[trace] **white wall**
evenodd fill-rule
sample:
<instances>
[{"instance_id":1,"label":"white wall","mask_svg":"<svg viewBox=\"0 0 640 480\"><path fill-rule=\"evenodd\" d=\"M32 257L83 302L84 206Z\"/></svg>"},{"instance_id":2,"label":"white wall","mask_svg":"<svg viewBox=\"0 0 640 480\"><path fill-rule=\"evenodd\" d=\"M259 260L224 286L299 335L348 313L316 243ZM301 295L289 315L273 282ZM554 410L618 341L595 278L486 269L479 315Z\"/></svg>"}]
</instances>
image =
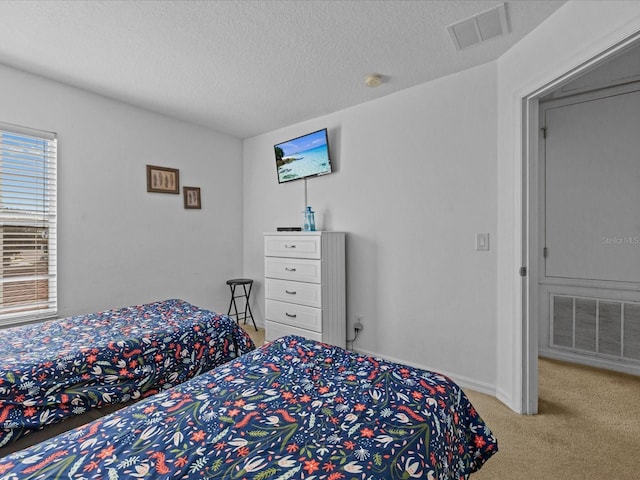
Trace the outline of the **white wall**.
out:
<instances>
[{"instance_id":1,"label":"white wall","mask_svg":"<svg viewBox=\"0 0 640 480\"><path fill-rule=\"evenodd\" d=\"M496 240L496 65L488 64L355 107L244 141L244 273L258 282L253 310L261 323L264 319L263 278L264 274L262 233L280 226L300 226L304 204L304 181L278 185L273 150L273 144L328 126L330 148L336 173L308 180L308 202L317 212L319 229L347 232L348 331L351 338L354 314L364 315L364 330L354 346L357 350L448 373L462 384L495 394L496 308L496 251L475 252L475 232L489 232L495 248Z\"/></svg>"},{"instance_id":2,"label":"white wall","mask_svg":"<svg viewBox=\"0 0 640 480\"><path fill-rule=\"evenodd\" d=\"M497 177L498 199L498 280L497 394L499 398L516 411L527 411L527 398L523 395L528 379L523 377L523 360L527 355L534 360L538 350L528 351L527 326L523 324L522 305L522 281L517 271L522 264L523 246L522 226L525 221L522 212L522 170L523 142L522 99L640 30L640 2L624 1L592 2L571 1L566 3L536 29L501 57L498 61L498 165Z\"/></svg>"},{"instance_id":3,"label":"white wall","mask_svg":"<svg viewBox=\"0 0 640 480\"><path fill-rule=\"evenodd\" d=\"M238 139L136 108L0 65L0 121L57 132L59 141L59 252L59 312L64 316L170 298L182 298L200 306L226 312L229 295L225 280L242 274L242 145ZM180 169L180 184L202 188L202 210L184 210L182 195L146 193L146 163Z\"/></svg>"}]
</instances>

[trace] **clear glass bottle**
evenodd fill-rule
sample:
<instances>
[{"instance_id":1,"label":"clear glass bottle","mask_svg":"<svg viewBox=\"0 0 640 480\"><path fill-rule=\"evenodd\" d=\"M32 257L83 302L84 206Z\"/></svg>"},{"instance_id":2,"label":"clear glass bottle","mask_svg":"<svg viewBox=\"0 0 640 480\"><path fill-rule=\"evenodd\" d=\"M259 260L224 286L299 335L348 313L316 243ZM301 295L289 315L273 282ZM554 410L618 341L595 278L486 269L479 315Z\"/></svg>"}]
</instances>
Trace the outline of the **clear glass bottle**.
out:
<instances>
[{"instance_id":1,"label":"clear glass bottle","mask_svg":"<svg viewBox=\"0 0 640 480\"><path fill-rule=\"evenodd\" d=\"M304 231L315 231L316 229L315 222L314 213L311 208L311 206L307 206L305 211L304 214L304 228L303 226Z\"/></svg>"}]
</instances>

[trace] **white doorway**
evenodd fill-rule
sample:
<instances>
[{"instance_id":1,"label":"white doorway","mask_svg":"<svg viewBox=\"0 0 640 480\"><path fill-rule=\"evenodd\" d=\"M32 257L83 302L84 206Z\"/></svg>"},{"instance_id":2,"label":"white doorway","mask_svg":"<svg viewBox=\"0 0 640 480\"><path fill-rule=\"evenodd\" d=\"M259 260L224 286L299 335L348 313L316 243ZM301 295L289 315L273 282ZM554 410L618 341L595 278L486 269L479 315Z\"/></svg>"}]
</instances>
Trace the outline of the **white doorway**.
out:
<instances>
[{"instance_id":1,"label":"white doorway","mask_svg":"<svg viewBox=\"0 0 640 480\"><path fill-rule=\"evenodd\" d=\"M628 52L639 43L640 35L635 34L527 96L523 97L523 155L522 178L523 252L522 265L526 265L526 271L522 272L524 279L522 284L523 340L522 384L523 390L523 413L534 414L538 412L538 358L540 347L544 348L544 343L540 341L540 334L545 334L540 324L541 315L550 301L548 296L543 300L545 294L541 292L541 284L548 280L546 273L547 266L543 254L546 238L544 227L547 218L541 219L541 195L545 195L541 185L544 164L541 162L540 151L544 146L541 138L544 134L540 120L540 103L553 97L573 82L573 88L580 84L579 79L588 77L595 78L622 54ZM552 266L551 273L560 271L561 263ZM575 328L575 319L572 317L572 333ZM575 300L572 304L572 315L575 308ZM568 95L580 93L575 91Z\"/></svg>"},{"instance_id":2,"label":"white doorway","mask_svg":"<svg viewBox=\"0 0 640 480\"><path fill-rule=\"evenodd\" d=\"M638 215L640 196L640 82L631 82L540 102L539 120L542 130L539 153L540 217L539 230L542 253L539 257L539 353L543 356L640 375L640 222ZM640 64L636 62L637 49L615 60L633 60L630 66L640 70Z\"/></svg>"}]
</instances>

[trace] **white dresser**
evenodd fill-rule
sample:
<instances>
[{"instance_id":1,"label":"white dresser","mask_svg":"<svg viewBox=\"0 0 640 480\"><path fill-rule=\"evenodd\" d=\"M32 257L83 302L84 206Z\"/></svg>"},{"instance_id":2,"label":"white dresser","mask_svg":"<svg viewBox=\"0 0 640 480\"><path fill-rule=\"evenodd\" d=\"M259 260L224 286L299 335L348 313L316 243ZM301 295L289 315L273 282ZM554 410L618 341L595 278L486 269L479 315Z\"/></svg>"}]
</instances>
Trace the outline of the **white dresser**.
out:
<instances>
[{"instance_id":1,"label":"white dresser","mask_svg":"<svg viewBox=\"0 0 640 480\"><path fill-rule=\"evenodd\" d=\"M317 232L276 232L264 234L265 260L265 340L270 341L287 334L294 334L342 347L346 347L346 290L345 267L345 232Z\"/></svg>"}]
</instances>

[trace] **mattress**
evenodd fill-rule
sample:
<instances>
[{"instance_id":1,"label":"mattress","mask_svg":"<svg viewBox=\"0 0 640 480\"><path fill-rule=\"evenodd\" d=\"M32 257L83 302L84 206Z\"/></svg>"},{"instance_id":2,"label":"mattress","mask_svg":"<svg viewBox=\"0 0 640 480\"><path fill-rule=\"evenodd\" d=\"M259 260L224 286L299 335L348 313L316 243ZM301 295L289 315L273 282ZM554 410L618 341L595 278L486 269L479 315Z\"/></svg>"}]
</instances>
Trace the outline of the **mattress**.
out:
<instances>
[{"instance_id":1,"label":"mattress","mask_svg":"<svg viewBox=\"0 0 640 480\"><path fill-rule=\"evenodd\" d=\"M153 303L99 312L0 330L0 446L4 446L23 436L69 417L81 415L91 409L139 400L144 397L170 388L252 350L255 346L249 336L231 318L197 307L178 298Z\"/></svg>"},{"instance_id":2,"label":"mattress","mask_svg":"<svg viewBox=\"0 0 640 480\"><path fill-rule=\"evenodd\" d=\"M351 479L466 479L497 452L497 440L458 385L443 375L362 355L333 346L294 336L287 336L179 385L91 423L34 446L0 459L0 477L4 480L50 478L118 479L123 478L309 479L328 480Z\"/></svg>"}]
</instances>

